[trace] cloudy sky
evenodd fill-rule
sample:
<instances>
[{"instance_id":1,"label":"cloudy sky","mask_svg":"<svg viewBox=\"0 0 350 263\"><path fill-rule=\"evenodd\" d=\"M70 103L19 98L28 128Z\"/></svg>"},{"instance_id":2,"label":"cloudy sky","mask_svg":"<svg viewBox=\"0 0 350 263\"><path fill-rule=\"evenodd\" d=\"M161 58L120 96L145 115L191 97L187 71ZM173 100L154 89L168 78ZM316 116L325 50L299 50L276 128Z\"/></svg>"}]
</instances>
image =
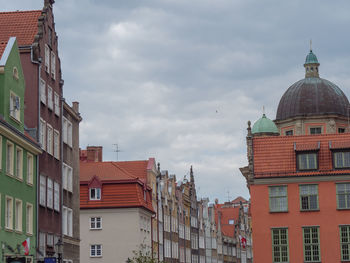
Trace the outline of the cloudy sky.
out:
<instances>
[{"instance_id":1,"label":"cloudy sky","mask_svg":"<svg viewBox=\"0 0 350 263\"><path fill-rule=\"evenodd\" d=\"M120 147L119 160L137 160L155 157L162 170L167 170L179 179L189 175L189 168L193 166L200 197L208 196L213 201L216 197L222 202L240 195L249 199L249 192L238 168L247 165L245 139L248 120L254 121L261 117L263 105L269 118L274 119L279 99L291 84L304 77L303 63L308 52L310 38L313 43L313 50L321 63L320 76L334 82L349 96L350 89L350 1L297 0L291 1L267 0L150 0L146 1L84 0L56 0L54 7L56 29L59 39L59 51L65 83L64 96L68 102L79 101L83 121L80 127L80 144L83 149L88 145L102 145L104 149L104 160L116 160L115 143ZM43 0L10 0L1 4L1 10L29 10L42 8Z\"/></svg>"}]
</instances>

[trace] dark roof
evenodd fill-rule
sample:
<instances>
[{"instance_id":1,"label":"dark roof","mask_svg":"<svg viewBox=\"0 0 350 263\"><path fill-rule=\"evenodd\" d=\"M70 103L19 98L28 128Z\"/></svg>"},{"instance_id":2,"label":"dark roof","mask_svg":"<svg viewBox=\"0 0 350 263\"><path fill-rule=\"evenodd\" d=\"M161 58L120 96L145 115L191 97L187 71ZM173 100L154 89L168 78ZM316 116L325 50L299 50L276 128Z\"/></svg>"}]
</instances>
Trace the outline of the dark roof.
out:
<instances>
[{"instance_id":1,"label":"dark roof","mask_svg":"<svg viewBox=\"0 0 350 263\"><path fill-rule=\"evenodd\" d=\"M276 120L281 120L301 116L310 116L334 114L343 116L347 116L347 109L349 105L349 102L346 96L338 86L327 80L316 77L311 77L300 80L289 87L280 100L276 116Z\"/></svg>"}]
</instances>

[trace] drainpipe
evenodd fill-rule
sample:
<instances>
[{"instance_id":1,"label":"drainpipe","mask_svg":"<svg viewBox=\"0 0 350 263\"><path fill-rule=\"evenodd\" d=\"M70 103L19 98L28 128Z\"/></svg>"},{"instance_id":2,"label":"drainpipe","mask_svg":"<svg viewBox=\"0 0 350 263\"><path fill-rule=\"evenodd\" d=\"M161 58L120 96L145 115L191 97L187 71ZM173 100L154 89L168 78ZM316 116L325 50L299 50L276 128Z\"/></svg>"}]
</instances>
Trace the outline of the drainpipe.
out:
<instances>
[{"instance_id":1,"label":"drainpipe","mask_svg":"<svg viewBox=\"0 0 350 263\"><path fill-rule=\"evenodd\" d=\"M60 155L61 172L60 175L60 182L61 188L60 186L61 194L60 214L60 223L61 221L60 228L60 233L61 239L63 246L62 253L61 257L63 262L64 256L64 244L62 227L63 223L62 221L63 207L63 187L62 182L63 162L63 136L62 132L63 128L63 111L65 99L63 97L63 90L61 95L60 93L61 99L60 97L61 104L61 108L60 117L61 121L60 136L60 150L61 148ZM59 82L60 88L62 87L64 82L61 80ZM73 135L73 123L72 125L72 137ZM73 223L73 217L72 219L72 225ZM72 144L73 142L73 137L72 139Z\"/></svg>"},{"instance_id":2,"label":"drainpipe","mask_svg":"<svg viewBox=\"0 0 350 263\"><path fill-rule=\"evenodd\" d=\"M36 194L36 248L39 248L39 226L38 222L39 218L39 204L38 206L39 198L40 184L39 163L39 155L37 155L36 162L36 185L37 189ZM40 89L41 67L41 58L38 58L38 61L34 60L33 55L33 48L32 46L30 47L31 51L31 62L38 65L38 91L37 95L38 101L38 120L37 124L38 130L37 129L36 139L38 143L39 141L40 127Z\"/></svg>"}]
</instances>

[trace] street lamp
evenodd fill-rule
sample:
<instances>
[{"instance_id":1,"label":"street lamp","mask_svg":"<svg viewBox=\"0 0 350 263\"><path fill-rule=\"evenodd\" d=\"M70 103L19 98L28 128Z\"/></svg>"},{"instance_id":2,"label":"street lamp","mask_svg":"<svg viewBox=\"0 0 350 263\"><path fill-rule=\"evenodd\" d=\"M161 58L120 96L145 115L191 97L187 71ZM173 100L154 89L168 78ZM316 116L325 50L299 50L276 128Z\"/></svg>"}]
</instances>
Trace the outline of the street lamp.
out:
<instances>
[{"instance_id":1,"label":"street lamp","mask_svg":"<svg viewBox=\"0 0 350 263\"><path fill-rule=\"evenodd\" d=\"M57 243L55 245L55 250L57 251L58 257L58 263L62 263L62 257L63 249L63 245L64 245L61 239L59 239Z\"/></svg>"}]
</instances>

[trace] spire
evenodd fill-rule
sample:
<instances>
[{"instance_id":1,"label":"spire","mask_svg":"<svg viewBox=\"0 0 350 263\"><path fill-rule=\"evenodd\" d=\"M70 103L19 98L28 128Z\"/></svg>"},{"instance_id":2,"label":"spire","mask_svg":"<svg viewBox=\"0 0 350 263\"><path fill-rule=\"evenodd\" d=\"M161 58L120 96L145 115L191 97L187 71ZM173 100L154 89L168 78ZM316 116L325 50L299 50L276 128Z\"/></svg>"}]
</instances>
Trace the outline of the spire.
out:
<instances>
[{"instance_id":1,"label":"spire","mask_svg":"<svg viewBox=\"0 0 350 263\"><path fill-rule=\"evenodd\" d=\"M193 168L191 164L190 173L190 180L193 184L194 181Z\"/></svg>"},{"instance_id":2,"label":"spire","mask_svg":"<svg viewBox=\"0 0 350 263\"><path fill-rule=\"evenodd\" d=\"M305 68L305 78L315 77L319 77L319 73L318 69L319 65L320 65L316 56L313 52L312 49L312 40L310 40L310 51L306 58L304 66Z\"/></svg>"}]
</instances>

